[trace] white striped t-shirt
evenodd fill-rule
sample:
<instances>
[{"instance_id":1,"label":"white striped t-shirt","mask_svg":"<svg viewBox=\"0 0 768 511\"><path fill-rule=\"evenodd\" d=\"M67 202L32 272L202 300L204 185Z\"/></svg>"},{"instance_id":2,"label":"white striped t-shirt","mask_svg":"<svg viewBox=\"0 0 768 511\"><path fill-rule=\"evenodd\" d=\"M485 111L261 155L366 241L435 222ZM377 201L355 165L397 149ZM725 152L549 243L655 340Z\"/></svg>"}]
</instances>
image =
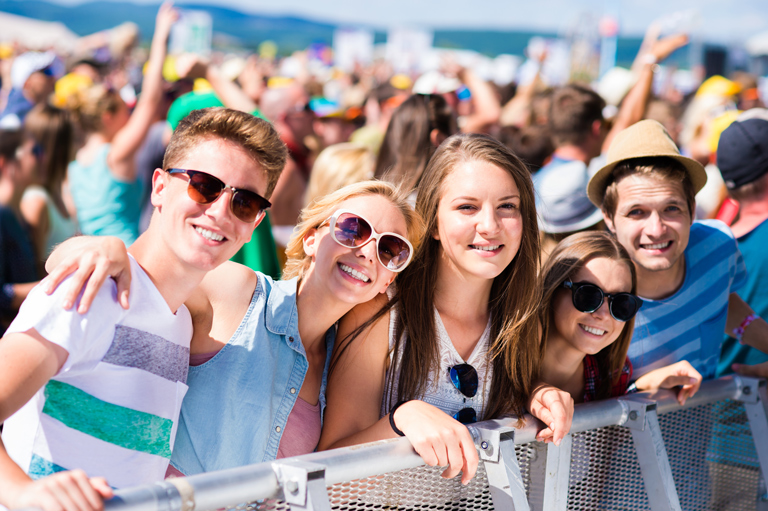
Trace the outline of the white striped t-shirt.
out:
<instances>
[{"instance_id":1,"label":"white striped t-shirt","mask_svg":"<svg viewBox=\"0 0 768 511\"><path fill-rule=\"evenodd\" d=\"M40 389L31 400L4 423L3 440L10 457L34 479L69 469L82 469L90 476L104 476L112 487L121 488L162 480L171 456L181 404L185 393L192 325L188 310L183 306L174 314L147 275L131 257L132 278L129 311L124 310L116 301L116 284L110 279L102 287L86 315L60 307L68 283L62 284L53 295L47 296L38 286L30 294L7 332L24 332L33 327L46 339L68 351L68 358L56 376Z\"/></svg>"}]
</instances>

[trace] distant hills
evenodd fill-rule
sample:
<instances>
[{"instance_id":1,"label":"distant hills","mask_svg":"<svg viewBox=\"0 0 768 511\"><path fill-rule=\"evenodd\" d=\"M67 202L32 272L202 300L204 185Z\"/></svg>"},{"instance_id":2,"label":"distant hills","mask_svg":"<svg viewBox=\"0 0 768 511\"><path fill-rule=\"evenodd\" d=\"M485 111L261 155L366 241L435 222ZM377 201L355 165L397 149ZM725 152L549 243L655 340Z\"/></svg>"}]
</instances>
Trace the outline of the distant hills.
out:
<instances>
[{"instance_id":1,"label":"distant hills","mask_svg":"<svg viewBox=\"0 0 768 511\"><path fill-rule=\"evenodd\" d=\"M218 33L226 35L222 39L230 43L234 42L251 50L264 40L276 41L281 54L287 54L316 42L331 44L333 33L338 25L291 16L275 16L248 14L232 9L211 5L192 4L186 7L182 2L177 2L180 8L198 9L208 11L213 18L214 39ZM151 36L158 5L136 4L128 2L95 1L69 6L38 0L0 0L0 11L47 21L60 21L78 35L84 35L115 26L126 21L132 21L139 26L143 38L148 40ZM521 55L532 36L557 37L555 33L547 33L523 31L475 30L434 30L434 43L436 47L470 49L491 56L506 53ZM630 63L640 46L640 38L624 38L619 40L617 56L619 63ZM386 33L378 31L375 38L376 42L386 41Z\"/></svg>"}]
</instances>

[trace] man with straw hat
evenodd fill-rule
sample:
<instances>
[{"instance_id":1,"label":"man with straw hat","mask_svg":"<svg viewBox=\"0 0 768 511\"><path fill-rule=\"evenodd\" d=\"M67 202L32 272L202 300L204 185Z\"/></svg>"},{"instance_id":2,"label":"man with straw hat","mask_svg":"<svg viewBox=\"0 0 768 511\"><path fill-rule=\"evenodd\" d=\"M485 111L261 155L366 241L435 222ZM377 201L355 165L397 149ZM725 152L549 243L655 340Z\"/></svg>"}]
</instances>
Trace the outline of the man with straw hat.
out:
<instances>
[{"instance_id":1,"label":"man with straw hat","mask_svg":"<svg viewBox=\"0 0 768 511\"><path fill-rule=\"evenodd\" d=\"M693 222L695 195L706 183L706 172L698 162L680 155L677 147L661 124L652 120L642 120L617 135L607 153L607 164L592 177L586 189L590 200L602 210L607 227L628 251L636 266L638 281L638 293L645 302L636 317L633 336L628 355L632 361L635 379L654 369L676 363L680 365L679 385L684 385L677 398L682 401L697 391L699 374L706 380L715 377L723 332L737 332L742 341L752 345L768 345L768 324L761 320L746 329L754 320L751 309L735 293L746 281L746 270L734 236L725 224L712 220Z\"/></svg>"}]
</instances>

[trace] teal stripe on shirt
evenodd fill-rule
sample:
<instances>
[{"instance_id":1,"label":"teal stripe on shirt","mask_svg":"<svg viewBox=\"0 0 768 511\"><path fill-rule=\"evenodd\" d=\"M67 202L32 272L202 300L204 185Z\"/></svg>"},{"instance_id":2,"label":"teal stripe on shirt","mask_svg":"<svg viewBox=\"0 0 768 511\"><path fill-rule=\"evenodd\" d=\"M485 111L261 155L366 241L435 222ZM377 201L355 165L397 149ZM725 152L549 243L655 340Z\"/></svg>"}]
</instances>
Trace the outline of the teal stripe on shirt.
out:
<instances>
[{"instance_id":1,"label":"teal stripe on shirt","mask_svg":"<svg viewBox=\"0 0 768 511\"><path fill-rule=\"evenodd\" d=\"M30 463L28 474L31 478L35 480L60 472L66 471L67 469L41 457L38 455L33 453Z\"/></svg>"},{"instance_id":2,"label":"teal stripe on shirt","mask_svg":"<svg viewBox=\"0 0 768 511\"><path fill-rule=\"evenodd\" d=\"M73 386L51 379L45 387L45 404L42 412L72 428L104 441L129 449L169 458L171 454L170 441L173 421L162 417L113 404L103 401Z\"/></svg>"}]
</instances>

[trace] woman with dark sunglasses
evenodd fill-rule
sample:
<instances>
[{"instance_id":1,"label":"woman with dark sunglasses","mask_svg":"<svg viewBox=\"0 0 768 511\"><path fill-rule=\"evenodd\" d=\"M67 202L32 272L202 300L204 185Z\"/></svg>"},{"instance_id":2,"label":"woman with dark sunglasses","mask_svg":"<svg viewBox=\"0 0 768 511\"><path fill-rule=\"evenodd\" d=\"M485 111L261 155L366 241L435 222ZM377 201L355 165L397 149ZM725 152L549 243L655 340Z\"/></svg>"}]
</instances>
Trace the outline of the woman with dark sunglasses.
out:
<instances>
[{"instance_id":1,"label":"woman with dark sunglasses","mask_svg":"<svg viewBox=\"0 0 768 511\"><path fill-rule=\"evenodd\" d=\"M389 183L370 181L354 184L314 201L304 210L286 251L288 259L281 282L234 263L225 263L208 274L187 304L195 327L190 349L189 389L184 399L169 474L186 475L229 468L312 452L319 441L325 398L327 376L338 320L352 308L385 292L397 274L409 265L413 248L409 240L421 237L421 221L408 204L405 195ZM175 169L172 176L189 180L188 196L192 201L207 204L226 199L233 221L251 221L262 212L255 201L255 209L237 206L239 191L199 171ZM103 278L105 274L119 275L125 268L122 255L125 247L114 238L95 238L88 244L72 240L67 258L48 278L55 283L81 262L84 275L94 268L87 263L100 253L116 263L97 272ZM100 287L94 277L87 287ZM53 252L59 261L65 256Z\"/></svg>"},{"instance_id":2,"label":"woman with dark sunglasses","mask_svg":"<svg viewBox=\"0 0 768 511\"><path fill-rule=\"evenodd\" d=\"M455 135L444 142L431 159L419 184L416 208L425 221L427 235L416 252L412 264L402 272L389 300L385 295L353 309L340 323L338 347L329 378L327 411L319 449L326 449L405 435L428 465L448 466L443 475L449 479L462 471L462 483L468 483L477 469L478 455L465 423L513 414L522 417L527 408L548 425L539 438L558 441L568 432L573 405L569 395L550 387L537 385L539 362L539 337L536 312L540 296L535 282L539 263L539 238L531 178L524 164L496 140L482 135Z\"/></svg>"},{"instance_id":3,"label":"woman with dark sunglasses","mask_svg":"<svg viewBox=\"0 0 768 511\"><path fill-rule=\"evenodd\" d=\"M568 237L559 243L551 254L540 274L543 296L540 318L544 341L541 345L542 353L542 380L569 392L577 403L619 396L626 393L632 378L632 369L627 353L632 334L635 314L642 305L642 300L636 296L636 279L635 268L626 251L610 234L603 232L582 232ZM682 403L697 391L701 382L701 376L686 360L645 374L633 384L639 390L680 387L677 399Z\"/></svg>"}]
</instances>

